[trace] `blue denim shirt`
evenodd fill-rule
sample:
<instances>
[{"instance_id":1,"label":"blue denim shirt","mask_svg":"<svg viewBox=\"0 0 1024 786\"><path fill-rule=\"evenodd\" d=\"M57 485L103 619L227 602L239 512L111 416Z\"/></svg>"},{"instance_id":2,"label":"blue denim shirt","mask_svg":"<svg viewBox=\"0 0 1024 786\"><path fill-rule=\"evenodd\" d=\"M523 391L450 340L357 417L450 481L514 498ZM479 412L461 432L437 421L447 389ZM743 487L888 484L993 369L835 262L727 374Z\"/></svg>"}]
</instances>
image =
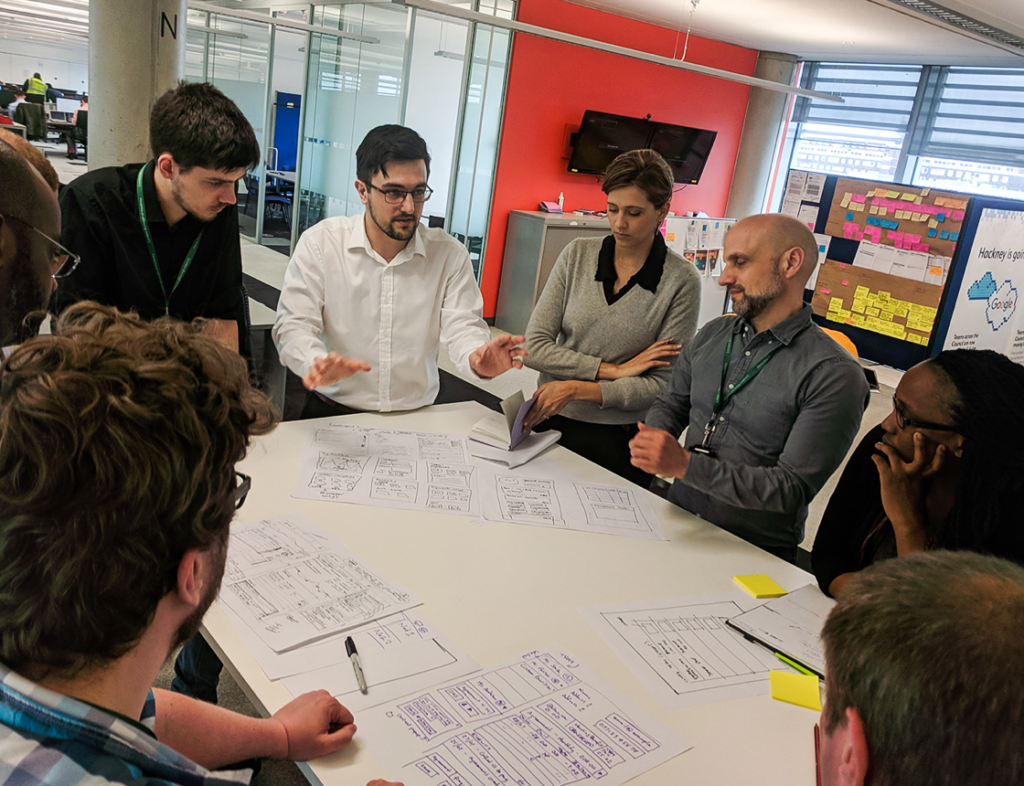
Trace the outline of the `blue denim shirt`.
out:
<instances>
[{"instance_id":1,"label":"blue denim shirt","mask_svg":"<svg viewBox=\"0 0 1024 786\"><path fill-rule=\"evenodd\" d=\"M679 436L688 425L687 446L700 442L712 413L722 374L724 354L730 334L735 336L726 382L734 385L771 350L777 350L765 367L724 405L709 444L717 451L715 457L693 453L684 479L677 479L668 493L670 501L759 546L793 548L802 542L808 504L841 463L858 432L870 392L861 366L840 346L811 321L812 309L808 304L800 312L759 333L739 316L726 316L707 323L679 355L669 384L650 408L645 424Z\"/></svg>"}]
</instances>

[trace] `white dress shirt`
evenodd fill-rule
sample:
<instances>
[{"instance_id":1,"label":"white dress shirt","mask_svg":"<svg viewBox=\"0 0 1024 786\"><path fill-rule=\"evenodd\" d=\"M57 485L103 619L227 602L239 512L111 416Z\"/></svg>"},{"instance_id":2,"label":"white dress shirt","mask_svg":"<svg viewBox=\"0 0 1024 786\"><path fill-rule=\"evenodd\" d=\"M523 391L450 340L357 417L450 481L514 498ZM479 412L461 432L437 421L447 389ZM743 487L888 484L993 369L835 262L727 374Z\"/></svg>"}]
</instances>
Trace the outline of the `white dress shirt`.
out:
<instances>
[{"instance_id":1,"label":"white dress shirt","mask_svg":"<svg viewBox=\"0 0 1024 786\"><path fill-rule=\"evenodd\" d=\"M301 378L307 374L314 359L333 351L348 358L366 361L372 369L317 389L322 394L352 408L373 411L408 410L431 404L439 391L437 359L441 340L461 373L475 376L469 366L469 355L492 338L482 317L483 299L475 280L467 248L441 229L420 226L407 246L389 263L370 247L363 215L328 218L301 235L286 272L272 335L283 363Z\"/></svg>"}]
</instances>

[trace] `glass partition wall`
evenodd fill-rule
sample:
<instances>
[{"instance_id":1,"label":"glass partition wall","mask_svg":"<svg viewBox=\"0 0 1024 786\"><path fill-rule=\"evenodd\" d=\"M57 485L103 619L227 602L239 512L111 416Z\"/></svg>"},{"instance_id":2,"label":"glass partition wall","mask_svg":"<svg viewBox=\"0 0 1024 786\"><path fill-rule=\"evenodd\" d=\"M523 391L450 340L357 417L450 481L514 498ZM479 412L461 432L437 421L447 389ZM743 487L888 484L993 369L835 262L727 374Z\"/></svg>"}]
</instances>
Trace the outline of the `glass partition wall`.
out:
<instances>
[{"instance_id":1,"label":"glass partition wall","mask_svg":"<svg viewBox=\"0 0 1024 786\"><path fill-rule=\"evenodd\" d=\"M274 93L275 43L286 30L274 21L264 23L189 10L186 78L211 81L237 103L255 128L264 156L259 169L247 175L239 190L240 220L243 235L290 252L302 231L326 217L356 214L363 209L355 189L355 149L368 131L380 124L399 123L415 129L425 138L432 157L430 183L434 193L424 209L424 222L443 227L468 246L478 279L489 214L511 40L509 31L385 3L314 4L301 11L279 12L321 29L303 32L305 38L298 153L295 170L284 184L275 174L274 150L268 148L275 119ZM450 5L510 19L514 16L514 0L468 0ZM279 233L275 218L281 197L287 198L288 233ZM249 9L270 17L273 9Z\"/></svg>"}]
</instances>

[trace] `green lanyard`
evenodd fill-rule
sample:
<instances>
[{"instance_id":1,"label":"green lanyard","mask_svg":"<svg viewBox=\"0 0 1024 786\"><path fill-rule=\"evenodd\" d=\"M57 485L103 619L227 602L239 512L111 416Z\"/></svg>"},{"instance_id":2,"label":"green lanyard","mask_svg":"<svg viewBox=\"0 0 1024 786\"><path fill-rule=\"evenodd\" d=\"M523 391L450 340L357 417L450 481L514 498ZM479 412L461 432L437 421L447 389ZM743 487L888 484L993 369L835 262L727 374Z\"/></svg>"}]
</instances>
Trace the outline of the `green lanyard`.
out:
<instances>
[{"instance_id":1,"label":"green lanyard","mask_svg":"<svg viewBox=\"0 0 1024 786\"><path fill-rule=\"evenodd\" d=\"M201 230L192 245L180 269L169 294L168 293L160 269L155 247L148 224L147 215L143 193L143 180L146 167L145 166L140 170L137 180L137 198L140 221L151 258L164 300L165 308L165 315L169 315L169 308L170 300L189 268L195 256L201 241L205 228Z\"/></svg>"},{"instance_id":2,"label":"green lanyard","mask_svg":"<svg viewBox=\"0 0 1024 786\"><path fill-rule=\"evenodd\" d=\"M713 456L716 452L709 445L710 440L716 429L718 420L729 400L762 371L776 353L782 346L781 342L771 350L740 379L737 383L726 390L726 381L730 364L735 332L729 337L723 359L722 373L719 388L716 394L712 415L705 427L703 440L700 445L690 449ZM794 338L809 326L809 322L795 334Z\"/></svg>"}]
</instances>

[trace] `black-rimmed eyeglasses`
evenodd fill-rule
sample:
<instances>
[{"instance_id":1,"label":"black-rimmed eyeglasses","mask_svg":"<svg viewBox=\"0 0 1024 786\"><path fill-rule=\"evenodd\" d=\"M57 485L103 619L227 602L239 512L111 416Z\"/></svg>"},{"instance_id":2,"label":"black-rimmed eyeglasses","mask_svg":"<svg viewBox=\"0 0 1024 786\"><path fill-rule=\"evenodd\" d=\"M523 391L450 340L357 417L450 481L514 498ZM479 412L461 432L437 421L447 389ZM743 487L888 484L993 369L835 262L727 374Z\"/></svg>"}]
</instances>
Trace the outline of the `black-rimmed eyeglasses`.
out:
<instances>
[{"instance_id":1,"label":"black-rimmed eyeglasses","mask_svg":"<svg viewBox=\"0 0 1024 786\"><path fill-rule=\"evenodd\" d=\"M53 270L51 274L54 279L64 278L74 271L80 261L80 256L73 253L47 234L17 216L0 214L4 219L16 221L47 240L52 245L52 257L51 266Z\"/></svg>"},{"instance_id":2,"label":"black-rimmed eyeglasses","mask_svg":"<svg viewBox=\"0 0 1024 786\"><path fill-rule=\"evenodd\" d=\"M247 496L251 488L251 477L245 474L236 471L235 474L238 482L233 492L233 496L234 506L236 510L240 509L244 503Z\"/></svg>"},{"instance_id":3,"label":"black-rimmed eyeglasses","mask_svg":"<svg viewBox=\"0 0 1024 786\"><path fill-rule=\"evenodd\" d=\"M905 417L898 401L895 392L893 395L893 408L896 416L897 424L901 429L910 428L922 428L940 431L956 432L959 429L955 426L932 423L932 422L916 420Z\"/></svg>"},{"instance_id":4,"label":"black-rimmed eyeglasses","mask_svg":"<svg viewBox=\"0 0 1024 786\"><path fill-rule=\"evenodd\" d=\"M427 187L422 187L411 190L395 189L396 188L381 189L371 184L367 183L367 187L381 193L388 204L400 204L404 202L407 197L411 197L414 204L420 204L428 200L433 192L431 188Z\"/></svg>"}]
</instances>

